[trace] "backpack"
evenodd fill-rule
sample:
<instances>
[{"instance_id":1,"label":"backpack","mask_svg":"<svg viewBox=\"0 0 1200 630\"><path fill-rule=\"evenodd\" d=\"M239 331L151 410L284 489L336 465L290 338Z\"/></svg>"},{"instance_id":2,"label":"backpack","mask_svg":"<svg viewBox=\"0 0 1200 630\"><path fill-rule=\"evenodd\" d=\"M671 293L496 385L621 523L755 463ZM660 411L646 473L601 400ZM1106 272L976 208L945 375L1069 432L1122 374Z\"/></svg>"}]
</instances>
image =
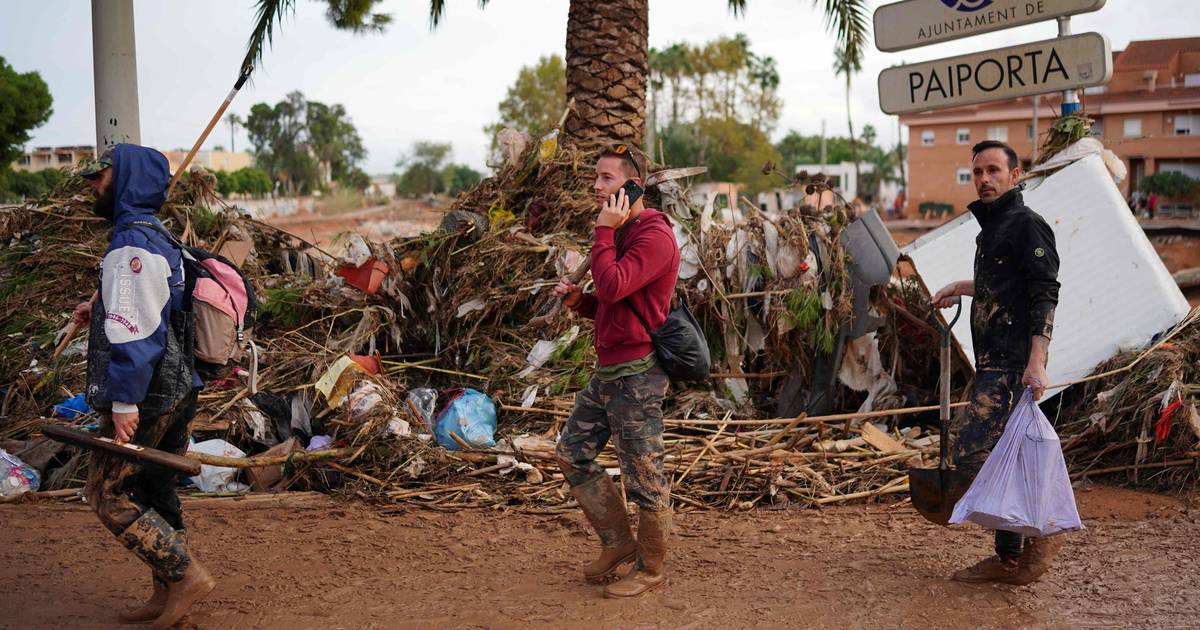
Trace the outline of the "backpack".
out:
<instances>
[{"instance_id":1,"label":"backpack","mask_svg":"<svg viewBox=\"0 0 1200 630\"><path fill-rule=\"evenodd\" d=\"M135 220L134 225L149 227L161 234L180 250L185 280L184 297L184 310L192 311L195 324L194 344L195 368L204 380L220 379L229 372L231 362L240 361L248 349L252 357L250 373L251 392L256 390L257 368L257 349L252 340L258 305L252 284L238 266L222 256L197 247L186 246L161 224Z\"/></svg>"}]
</instances>

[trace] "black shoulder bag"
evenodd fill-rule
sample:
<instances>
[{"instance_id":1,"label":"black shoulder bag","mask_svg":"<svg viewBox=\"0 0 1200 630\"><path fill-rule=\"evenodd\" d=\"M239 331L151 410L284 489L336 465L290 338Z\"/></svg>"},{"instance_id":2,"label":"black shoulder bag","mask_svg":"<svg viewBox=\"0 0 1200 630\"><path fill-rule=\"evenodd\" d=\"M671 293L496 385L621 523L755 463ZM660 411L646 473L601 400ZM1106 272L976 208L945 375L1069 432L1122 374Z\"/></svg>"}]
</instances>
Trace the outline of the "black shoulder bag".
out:
<instances>
[{"instance_id":1,"label":"black shoulder bag","mask_svg":"<svg viewBox=\"0 0 1200 630\"><path fill-rule=\"evenodd\" d=\"M705 335L681 298L679 305L671 310L663 324L652 331L647 322L632 304L627 300L630 309L645 328L651 339L658 361L671 380L681 382L705 380L709 378L711 366L710 352Z\"/></svg>"}]
</instances>

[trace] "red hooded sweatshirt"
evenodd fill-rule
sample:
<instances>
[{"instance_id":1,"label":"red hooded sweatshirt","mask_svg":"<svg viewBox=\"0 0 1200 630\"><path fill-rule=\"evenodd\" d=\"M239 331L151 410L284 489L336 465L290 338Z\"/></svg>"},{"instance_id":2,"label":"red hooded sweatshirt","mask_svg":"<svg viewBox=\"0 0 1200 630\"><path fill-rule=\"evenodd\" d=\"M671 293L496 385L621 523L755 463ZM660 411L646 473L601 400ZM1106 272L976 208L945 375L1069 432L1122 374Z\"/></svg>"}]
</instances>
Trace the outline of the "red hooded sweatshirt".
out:
<instances>
[{"instance_id":1,"label":"red hooded sweatshirt","mask_svg":"<svg viewBox=\"0 0 1200 630\"><path fill-rule=\"evenodd\" d=\"M635 307L653 331L665 321L676 285L680 256L669 217L657 210L648 208L622 230L619 244L613 228L599 226L595 228L591 271L594 283L594 293L584 294L574 307L580 314L595 321L595 346L600 366L609 366L640 359L654 351L648 332L631 309Z\"/></svg>"}]
</instances>

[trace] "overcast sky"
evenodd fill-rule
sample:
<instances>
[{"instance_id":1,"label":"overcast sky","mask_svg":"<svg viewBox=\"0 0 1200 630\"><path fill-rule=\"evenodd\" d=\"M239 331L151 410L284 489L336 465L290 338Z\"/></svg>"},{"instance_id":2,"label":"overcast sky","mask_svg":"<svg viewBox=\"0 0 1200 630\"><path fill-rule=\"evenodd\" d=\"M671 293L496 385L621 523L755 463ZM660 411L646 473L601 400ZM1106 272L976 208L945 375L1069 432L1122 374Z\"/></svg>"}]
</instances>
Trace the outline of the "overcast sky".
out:
<instances>
[{"instance_id":1,"label":"overcast sky","mask_svg":"<svg viewBox=\"0 0 1200 630\"><path fill-rule=\"evenodd\" d=\"M244 116L256 102L274 103L298 89L310 99L345 105L370 152L364 168L372 174L391 172L396 159L417 139L452 142L455 159L483 170L488 141L481 129L496 118L497 105L521 66L533 64L539 56L564 52L567 0L494 0L482 11L474 0L449 0L450 14L437 31L430 31L426 0L392 0L383 7L395 20L383 35L356 36L335 31L326 22L323 2L299 0L296 14L283 25L254 78L230 108ZM252 0L134 0L142 143L164 149L190 147L229 89L237 73L254 16ZM699 43L724 35L746 33L755 52L778 59L784 108L774 139L792 129L816 135L825 119L830 134L846 134L843 82L832 72L832 40L809 0L751 0L745 17L732 17L724 0L650 0L650 45L659 48L678 41ZM0 55L20 72L38 70L54 96L54 114L48 123L34 132L30 146L95 144L90 0L6 1L0 27ZM851 98L856 130L871 122L887 144L896 141L896 119L880 113L876 85L877 73L886 67L1054 37L1057 25L1048 22L894 54L869 49L861 74L856 76ZM1073 18L1073 32L1097 31L1109 37L1116 51L1132 40L1200 35L1196 0L1109 0L1101 11ZM230 128L220 123L205 146L230 145ZM247 147L244 132L235 141L239 149Z\"/></svg>"}]
</instances>

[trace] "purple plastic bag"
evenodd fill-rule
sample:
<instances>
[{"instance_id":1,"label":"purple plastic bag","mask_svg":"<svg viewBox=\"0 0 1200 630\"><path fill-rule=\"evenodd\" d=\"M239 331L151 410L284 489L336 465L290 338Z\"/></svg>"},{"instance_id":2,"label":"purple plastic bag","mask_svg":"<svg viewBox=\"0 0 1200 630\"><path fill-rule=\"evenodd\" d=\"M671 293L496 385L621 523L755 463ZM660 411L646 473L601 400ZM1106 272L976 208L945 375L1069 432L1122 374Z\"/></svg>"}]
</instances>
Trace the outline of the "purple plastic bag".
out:
<instances>
[{"instance_id":1,"label":"purple plastic bag","mask_svg":"<svg viewBox=\"0 0 1200 630\"><path fill-rule=\"evenodd\" d=\"M1028 536L1043 537L1068 531L1083 529L1077 510L1073 492L1058 436L1050 423L1033 400L1031 389L1027 388L1009 417L1004 432L967 492L956 504L949 522L955 524L970 521L991 529L1010 531Z\"/></svg>"}]
</instances>

